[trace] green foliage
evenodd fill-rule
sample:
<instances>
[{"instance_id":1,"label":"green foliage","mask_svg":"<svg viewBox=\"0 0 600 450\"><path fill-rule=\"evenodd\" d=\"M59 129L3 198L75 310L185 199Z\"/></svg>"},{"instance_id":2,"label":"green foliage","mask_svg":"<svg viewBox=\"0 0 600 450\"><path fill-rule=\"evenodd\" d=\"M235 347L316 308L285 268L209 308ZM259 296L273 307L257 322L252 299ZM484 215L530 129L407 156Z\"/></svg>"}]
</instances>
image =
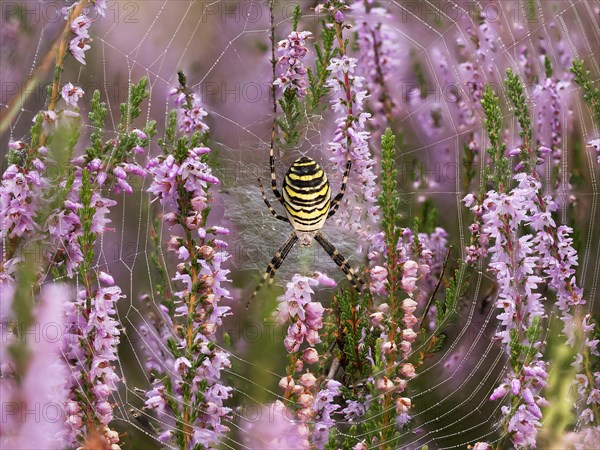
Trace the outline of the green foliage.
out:
<instances>
[{"instance_id":1,"label":"green foliage","mask_svg":"<svg viewBox=\"0 0 600 450\"><path fill-rule=\"evenodd\" d=\"M39 112L34 119L34 123L30 130L31 140L30 146L33 150L38 148L43 131L42 127L43 123L43 113Z\"/></svg>"},{"instance_id":2,"label":"green foliage","mask_svg":"<svg viewBox=\"0 0 600 450\"><path fill-rule=\"evenodd\" d=\"M551 78L553 74L553 71L550 59L548 55L545 55L544 58L545 73L547 78Z\"/></svg>"},{"instance_id":3,"label":"green foliage","mask_svg":"<svg viewBox=\"0 0 600 450\"><path fill-rule=\"evenodd\" d=\"M277 119L277 123L283 135L283 138L286 143L290 145L294 145L298 144L300 134L298 130L302 116L301 109L301 105L297 94L294 89L286 89L282 98L279 99L279 104L283 112L283 117Z\"/></svg>"},{"instance_id":4,"label":"green foliage","mask_svg":"<svg viewBox=\"0 0 600 450\"><path fill-rule=\"evenodd\" d=\"M170 284L169 276L162 257L162 237L160 232L161 228L159 219L155 216L150 233L150 237L154 247L150 253L150 257L158 277L157 281L153 283L156 292L162 300L162 302L168 309L170 316L174 316L176 306L171 292L169 288Z\"/></svg>"},{"instance_id":5,"label":"green foliage","mask_svg":"<svg viewBox=\"0 0 600 450\"><path fill-rule=\"evenodd\" d=\"M340 363L344 370L346 379L353 385L367 377L371 367L367 363L368 349L372 346L374 338L372 334L368 332L369 324L366 314L369 302L369 295L358 296L348 291L341 291L333 298L333 310L336 323L335 337L339 351ZM363 333L367 334L363 339Z\"/></svg>"},{"instance_id":6,"label":"green foliage","mask_svg":"<svg viewBox=\"0 0 600 450\"><path fill-rule=\"evenodd\" d=\"M92 271L91 269L94 256L94 245L97 234L92 231L92 225L93 219L96 209L92 202L93 189L90 179L90 174L87 169L83 169L82 174L82 184L80 192L80 200L81 206L77 211L82 227L82 235L77 238L84 258L82 263L79 267L79 272L80 278L85 284L88 289L88 295L91 294L87 280Z\"/></svg>"},{"instance_id":7,"label":"green foliage","mask_svg":"<svg viewBox=\"0 0 600 450\"><path fill-rule=\"evenodd\" d=\"M400 236L399 221L399 197L397 189L397 172L395 158L396 153L395 144L395 136L389 127L382 136L381 143L382 144L381 181L382 191L378 198L378 203L382 211L382 227L384 231L386 244L388 248L396 248Z\"/></svg>"},{"instance_id":8,"label":"green foliage","mask_svg":"<svg viewBox=\"0 0 600 450\"><path fill-rule=\"evenodd\" d=\"M293 13L293 31L297 31L298 24L301 17L301 9L300 5L296 5L296 6Z\"/></svg>"},{"instance_id":9,"label":"green foliage","mask_svg":"<svg viewBox=\"0 0 600 450\"><path fill-rule=\"evenodd\" d=\"M502 112L500 106L499 99L490 86L486 84L481 102L481 104L486 115L484 122L490 143L490 145L487 150L492 162L491 167L487 166L485 170L485 175L488 183L495 188L499 190L503 190L508 187L511 173L510 163L508 159L504 157L506 146L502 141Z\"/></svg>"},{"instance_id":10,"label":"green foliage","mask_svg":"<svg viewBox=\"0 0 600 450\"><path fill-rule=\"evenodd\" d=\"M509 361L514 372L519 373L522 367L528 364L534 357L538 350L535 345L541 334L542 329L541 318L537 316L534 317L530 326L526 329L524 338L520 336L520 331L517 329L511 329L510 332L509 355Z\"/></svg>"},{"instance_id":11,"label":"green foliage","mask_svg":"<svg viewBox=\"0 0 600 450\"><path fill-rule=\"evenodd\" d=\"M507 79L504 81L507 88L507 93L513 105L515 115L521 128L519 135L526 146L531 145L532 135L531 125L529 113L526 103L526 97L524 91L523 85L518 75L514 74L511 69L507 69Z\"/></svg>"},{"instance_id":12,"label":"green foliage","mask_svg":"<svg viewBox=\"0 0 600 450\"><path fill-rule=\"evenodd\" d=\"M121 104L120 108L121 114L120 128L123 130L127 129L132 124L134 120L140 116L141 112L140 104L149 96L148 87L148 78L142 78L137 84L133 84L130 89L129 98L128 102Z\"/></svg>"},{"instance_id":13,"label":"green foliage","mask_svg":"<svg viewBox=\"0 0 600 450\"><path fill-rule=\"evenodd\" d=\"M435 229L437 225L437 209L434 202L429 197L422 203L419 216L422 224L422 231L426 233L432 233Z\"/></svg>"},{"instance_id":14,"label":"green foliage","mask_svg":"<svg viewBox=\"0 0 600 450\"><path fill-rule=\"evenodd\" d=\"M507 93L512 103L515 115L520 126L520 130L519 134L523 142L520 155L521 161L521 166L524 171L531 173L533 172L537 164L542 162L541 155L538 149L534 149L532 142L532 132L530 116L526 101L523 84L517 75L514 75L510 69L507 69L507 79L504 81L507 88Z\"/></svg>"},{"instance_id":15,"label":"green foliage","mask_svg":"<svg viewBox=\"0 0 600 450\"><path fill-rule=\"evenodd\" d=\"M103 130L107 113L107 111L105 103L100 101L100 91L96 90L93 94L91 104L91 109L89 113L89 117L94 131L92 133L90 137L91 147L88 151L88 155L93 158L96 157L100 157L102 150Z\"/></svg>"},{"instance_id":16,"label":"green foliage","mask_svg":"<svg viewBox=\"0 0 600 450\"><path fill-rule=\"evenodd\" d=\"M90 161L96 158L101 159L107 167L129 159L135 146L148 147L151 137L156 134L156 122L152 120L147 123L143 130L147 137L146 139L140 139L136 133L128 130L134 120L141 115L141 104L149 95L147 90L148 82L147 78L142 78L138 83L131 86L128 102L120 104L121 116L117 139L111 139L104 142L104 130L107 113L106 104L100 100L100 91L95 91L92 98L89 116L93 129L90 139L91 146L86 149L86 159Z\"/></svg>"},{"instance_id":17,"label":"green foliage","mask_svg":"<svg viewBox=\"0 0 600 450\"><path fill-rule=\"evenodd\" d=\"M322 24L321 45L315 42L315 50L316 54L314 71L310 68L308 68L309 87L307 97L307 106L309 110L316 110L319 106L322 98L329 92L329 88L324 85L331 72L327 68L330 64L331 59L338 54L339 49L334 47L334 41L336 36L335 31L327 26L327 22L323 20Z\"/></svg>"},{"instance_id":18,"label":"green foliage","mask_svg":"<svg viewBox=\"0 0 600 450\"><path fill-rule=\"evenodd\" d=\"M461 279L462 264L455 271L454 276L449 279L448 286L445 290L445 297L443 300L439 300L435 302L437 312L436 321L436 328L441 326L455 313L458 302L465 294L468 287L468 283Z\"/></svg>"},{"instance_id":19,"label":"green foliage","mask_svg":"<svg viewBox=\"0 0 600 450\"><path fill-rule=\"evenodd\" d=\"M592 109L593 114L593 118L597 126L600 127L600 90L597 84L594 84L591 79L591 75L589 70L586 70L582 60L574 60L570 69L570 70L575 76L575 81L583 90L583 99L589 104Z\"/></svg>"}]
</instances>

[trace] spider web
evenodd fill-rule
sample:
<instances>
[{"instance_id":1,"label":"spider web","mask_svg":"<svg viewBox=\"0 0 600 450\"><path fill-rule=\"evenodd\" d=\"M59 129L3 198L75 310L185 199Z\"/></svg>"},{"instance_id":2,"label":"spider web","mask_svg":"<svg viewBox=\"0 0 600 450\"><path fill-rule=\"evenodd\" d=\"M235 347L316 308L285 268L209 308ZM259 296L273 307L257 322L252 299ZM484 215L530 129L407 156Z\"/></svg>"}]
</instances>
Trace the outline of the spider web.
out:
<instances>
[{"instance_id":1,"label":"spider web","mask_svg":"<svg viewBox=\"0 0 600 450\"><path fill-rule=\"evenodd\" d=\"M233 231L229 249L233 256L230 268L238 299L247 295L290 229L272 217L262 202L256 179L268 180L268 152L271 121L269 52L263 46L268 45L268 3L263 1L154 1L109 3L107 16L92 27L93 45L88 57L88 65L62 77L86 88L93 85L101 89L108 108L107 136L117 131L118 104L126 99L127 85L146 75L151 82L146 118L164 117L163 130L169 108L168 93L177 83L177 70L183 68L194 89L199 89L208 109L213 151L218 153L217 175L224 181L210 219L230 226ZM441 354L424 366L412 382L410 396L416 406L412 420L401 436L407 448L464 448L469 443L496 439L501 404L487 401L492 389L500 383L507 365L503 350L492 338L497 330L495 308L481 305L491 281L482 267L469 280L462 271L460 282L470 282L469 296L458 308L458 320L446 330L449 340ZM113 274L127 296L119 305L119 319L124 326L118 367L123 377L122 389L116 394L115 421L130 434L132 448L148 448L158 444L156 426L173 427L143 409L145 391L151 383L144 368L143 339L137 328L147 321L148 312L138 298L156 281L152 275L148 237L155 210L150 206L146 180L133 195L123 195L111 214L116 231L101 238L97 267ZM535 1L536 21L528 21L523 12L524 3L494 2L501 29L490 65L494 70L482 72L483 82L501 81L505 66L518 70L519 48L523 45L533 48L539 35L552 44L556 32L560 32L572 58L584 58L597 83L600 72L597 49L600 45L600 1ZM422 114L432 103L402 104L399 126L411 132L402 157L414 157L429 168L441 160L453 168L452 176L431 185L429 190L407 189L401 194L409 218L417 209L424 194L442 206L441 223L462 253L469 238L465 231L471 220L462 207L464 170L461 164L465 135L476 131L481 149L486 148L480 109L475 108L476 119L472 127L462 128L455 121L452 101L442 94L434 99L448 123L447 133L429 136L422 132ZM489 12L489 2L416 2L380 1L393 16L388 25L397 33L399 48L421 63L432 84L439 87L436 53L452 54L458 37L469 43L468 27L478 28L470 9ZM232 304L235 313L224 329L238 334L232 352L232 367L227 374L234 386L237 406L233 411L233 420L225 423L234 432L222 442L224 448L249 448L244 443L244 405L281 399L277 383L284 374L282 363L266 365L254 359L257 342L244 336L242 302ZM591 152L585 152L583 167L588 183L575 192L586 213L577 224L584 244L580 256L580 279L590 311L597 311L596 298L600 282L598 214L597 162ZM293 160L303 154L315 158L331 175L334 193L339 186L339 174L329 172L327 144L334 133L328 114L305 117L306 126L298 147L282 149L276 162L279 181ZM321 270L340 280L344 278L325 253L314 245L310 250L294 250L277 274L276 284L285 284L293 273ZM356 234L328 223L324 231L350 261L362 261ZM592 115L572 82L574 125L585 143L600 132L587 118ZM48 40L56 31L56 23L47 22L30 42L29 77L35 70ZM31 117L40 105L26 104L11 125L10 136L16 139L25 135ZM290 30L290 9L277 17L277 39ZM567 109L562 109L563 151L570 147ZM571 160L562 158L562 187L567 186ZM507 114L504 123L512 123L507 145L516 144L517 127ZM307 13L301 20L301 27L318 25L319 17ZM560 61L552 45L547 46L553 67ZM261 317L250 317L256 327L263 333L266 329ZM546 335L558 319L553 312L545 325ZM282 361L283 347L281 338L272 343ZM567 207L562 204L561 221L567 223ZM543 63L533 60L538 72L543 72ZM533 118L539 105L531 98ZM304 14L314 2L302 2ZM11 69L2 69L3 77L12 76ZM462 79L453 66L452 78ZM156 309L159 299L152 296L151 302ZM409 66L399 76L408 78ZM482 175L484 166L480 158L478 170ZM324 302L331 292L323 292ZM27 4L42 6L42 1Z\"/></svg>"}]
</instances>

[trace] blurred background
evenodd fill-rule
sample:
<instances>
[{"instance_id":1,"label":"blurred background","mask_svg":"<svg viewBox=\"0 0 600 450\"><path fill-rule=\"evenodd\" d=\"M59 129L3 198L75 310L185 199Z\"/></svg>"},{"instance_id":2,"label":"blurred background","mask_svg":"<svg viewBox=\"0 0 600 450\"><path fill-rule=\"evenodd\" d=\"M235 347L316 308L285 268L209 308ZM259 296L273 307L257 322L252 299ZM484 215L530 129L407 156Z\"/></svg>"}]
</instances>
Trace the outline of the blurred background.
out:
<instances>
[{"instance_id":1,"label":"blurred background","mask_svg":"<svg viewBox=\"0 0 600 450\"><path fill-rule=\"evenodd\" d=\"M573 58L583 58L596 84L600 76L600 1L538 1L465 2L382 1L373 3L388 10L385 22L398 58L393 76L387 78L387 88L397 107L391 125L394 132L403 134L398 166L405 225L409 226L428 200L437 208L438 225L448 232L454 259L461 259L469 238L470 213L459 202L467 193L477 191L484 164L479 157L470 163L467 148L483 153L487 144L477 95L483 83L491 83L499 92L506 67L513 67L526 82L533 122L545 137L548 97L540 87L544 84L544 61L547 56L561 86L559 119L563 129L558 166L544 168L548 190L560 201L560 221L574 227L580 258L579 275L590 310L598 318L599 250L598 161L585 142L599 137L588 108L567 70ZM253 404L274 401L287 358L282 343L285 331L269 319L277 298L293 273L322 271L340 281L344 278L332 261L318 248L295 249L278 273L274 287L263 292L247 312L245 302L274 253L289 232L287 226L275 220L261 202L256 176L268 177L268 147L272 118L270 95L271 78L268 1L154 1L107 1L106 17L96 17L90 33L93 39L85 67L70 61L62 77L85 90L82 117L94 90L99 89L108 107L107 137L114 130L119 104L127 100L129 83L148 76L152 91L145 116L157 120L160 137L180 68L187 74L189 87L200 93L207 110L217 174L223 182L213 209L213 221L233 228L228 240L232 257L229 267L234 288L233 314L222 329L233 355L227 382L237 388L232 404L243 418ZM497 328L494 307L494 283L482 267L472 274L455 322L445 331L448 338L442 351L423 368L410 389L415 411L405 437L407 448L458 448L494 436L500 405L486 401L492 388L500 383L506 363L502 349L492 338ZM136 330L144 318L145 306L138 298L150 290L148 234L157 206L149 204L144 184L138 184L136 194L120 197L111 217L117 232L105 234L97 265L108 268L128 297L120 302L119 317L126 329L120 348L120 369L125 379L114 423L132 449L156 448L151 421L139 413L148 381L142 369L141 337ZM62 1L1 1L0 60L1 154L6 155L8 140L26 139L33 115L44 106L54 62L51 50L63 27ZM577 422L563 406L569 402L570 350L562 344L557 317L551 313L545 325L548 354L553 363L547 399L555 404L547 414L539 448L565 448L566 431ZM278 174L280 178L299 155L308 155L330 168L328 144L333 135L335 118L325 108L320 115L307 117L298 148L278 148ZM277 40L289 34L293 9L299 3L303 10L300 28L318 33L321 19L314 11L317 1L278 1L275 12ZM333 222L324 229L355 266L366 262L358 236ZM507 147L517 142L517 125L506 107L505 122ZM320 289L316 299L329 306L333 290ZM372 152L378 159L380 128L374 128ZM365 15L358 11L347 15L359 23ZM223 448L239 448L235 442L226 441ZM340 173L329 176L337 187ZM87 137L84 132L79 150L83 150ZM159 151L154 142L149 158Z\"/></svg>"}]
</instances>

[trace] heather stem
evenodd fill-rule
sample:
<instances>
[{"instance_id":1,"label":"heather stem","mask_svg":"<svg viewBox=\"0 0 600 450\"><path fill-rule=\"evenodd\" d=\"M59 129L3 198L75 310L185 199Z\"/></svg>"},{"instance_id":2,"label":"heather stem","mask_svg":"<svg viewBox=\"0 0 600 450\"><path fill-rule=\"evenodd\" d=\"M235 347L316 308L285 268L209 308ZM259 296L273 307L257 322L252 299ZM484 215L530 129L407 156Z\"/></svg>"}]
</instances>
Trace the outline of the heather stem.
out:
<instances>
[{"instance_id":1,"label":"heather stem","mask_svg":"<svg viewBox=\"0 0 600 450\"><path fill-rule=\"evenodd\" d=\"M270 31L271 53L272 78L271 87L271 91L273 111L273 118L271 134L271 140L270 144L272 149L274 147L277 131L277 109L276 86L275 82L277 78L276 71L277 59L275 55L276 44L275 37L275 29L274 6L274 0L270 0L269 4L270 18Z\"/></svg>"},{"instance_id":2,"label":"heather stem","mask_svg":"<svg viewBox=\"0 0 600 450\"><path fill-rule=\"evenodd\" d=\"M63 31L62 38L59 44L56 60L54 76L48 109L50 111L54 111L59 98L59 88L60 80L63 69L69 35L71 31L71 24L73 20L79 16L85 7L88 0L81 0L69 14L69 17ZM47 138L46 132L42 132L39 145L44 146Z\"/></svg>"}]
</instances>

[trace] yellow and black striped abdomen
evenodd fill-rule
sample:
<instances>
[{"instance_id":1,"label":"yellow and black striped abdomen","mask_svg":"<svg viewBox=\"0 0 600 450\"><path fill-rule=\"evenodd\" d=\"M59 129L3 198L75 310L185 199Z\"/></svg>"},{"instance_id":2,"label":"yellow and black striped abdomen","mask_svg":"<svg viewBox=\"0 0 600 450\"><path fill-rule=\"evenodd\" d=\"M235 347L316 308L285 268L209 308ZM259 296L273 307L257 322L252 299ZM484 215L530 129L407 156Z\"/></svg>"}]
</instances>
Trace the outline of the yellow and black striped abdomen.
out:
<instances>
[{"instance_id":1,"label":"yellow and black striped abdomen","mask_svg":"<svg viewBox=\"0 0 600 450\"><path fill-rule=\"evenodd\" d=\"M307 157L301 157L295 161L289 169L283 181L283 192L284 204L287 215L294 229L301 231L314 231L322 228L329 211L331 200L330 186L324 171L315 161Z\"/></svg>"}]
</instances>

